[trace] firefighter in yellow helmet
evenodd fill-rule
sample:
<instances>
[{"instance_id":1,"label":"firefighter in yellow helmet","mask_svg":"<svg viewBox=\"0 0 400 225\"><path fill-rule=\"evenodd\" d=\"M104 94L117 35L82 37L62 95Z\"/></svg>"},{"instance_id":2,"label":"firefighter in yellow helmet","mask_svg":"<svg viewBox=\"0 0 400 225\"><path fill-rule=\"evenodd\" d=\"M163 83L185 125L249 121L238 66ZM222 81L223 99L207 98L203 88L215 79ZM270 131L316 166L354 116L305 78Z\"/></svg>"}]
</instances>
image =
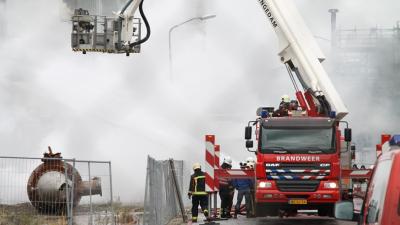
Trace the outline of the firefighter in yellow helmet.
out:
<instances>
[{"instance_id":1,"label":"firefighter in yellow helmet","mask_svg":"<svg viewBox=\"0 0 400 225\"><path fill-rule=\"evenodd\" d=\"M198 162L193 165L194 174L191 175L191 176L188 195L189 199L192 199L192 222L197 222L198 214L198 206L200 205L201 208L206 218L208 218L209 213L207 207L208 209L208 198L205 187L205 173L201 170L201 166Z\"/></svg>"}]
</instances>

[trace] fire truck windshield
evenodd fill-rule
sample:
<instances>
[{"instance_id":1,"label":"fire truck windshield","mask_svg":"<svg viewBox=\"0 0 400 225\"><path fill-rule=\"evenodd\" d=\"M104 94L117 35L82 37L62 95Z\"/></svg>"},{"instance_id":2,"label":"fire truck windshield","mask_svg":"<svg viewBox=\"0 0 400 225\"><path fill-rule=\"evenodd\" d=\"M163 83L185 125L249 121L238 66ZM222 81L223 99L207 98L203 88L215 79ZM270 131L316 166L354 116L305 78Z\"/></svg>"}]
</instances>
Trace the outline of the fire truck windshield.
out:
<instances>
[{"instance_id":1,"label":"fire truck windshield","mask_svg":"<svg viewBox=\"0 0 400 225\"><path fill-rule=\"evenodd\" d=\"M261 132L260 149L261 153L288 153L286 154L295 153L317 154L326 153L335 153L335 137L333 128L308 128L304 129L300 128L293 129L283 128L276 129L268 128L268 129L262 127Z\"/></svg>"}]
</instances>

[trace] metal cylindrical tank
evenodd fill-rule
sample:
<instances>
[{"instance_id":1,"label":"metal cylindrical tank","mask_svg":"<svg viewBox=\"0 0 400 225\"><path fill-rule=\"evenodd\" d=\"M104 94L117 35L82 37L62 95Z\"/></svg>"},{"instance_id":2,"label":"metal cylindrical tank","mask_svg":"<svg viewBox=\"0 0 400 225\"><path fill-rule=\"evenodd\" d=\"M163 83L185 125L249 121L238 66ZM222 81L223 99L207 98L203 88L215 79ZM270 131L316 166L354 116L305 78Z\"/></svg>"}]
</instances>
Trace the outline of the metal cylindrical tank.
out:
<instances>
[{"instance_id":1,"label":"metal cylindrical tank","mask_svg":"<svg viewBox=\"0 0 400 225\"><path fill-rule=\"evenodd\" d=\"M67 208L66 206L72 203L73 207L78 205L82 196L89 195L102 195L101 186L101 179L96 177L89 181L82 181L81 175L79 173L72 165L62 160L60 154L53 154L50 150L50 153L45 153L45 158L42 159L43 163L38 166L32 173L28 180L27 189L28 196L31 203L39 213L46 214L65 214Z\"/></svg>"}]
</instances>

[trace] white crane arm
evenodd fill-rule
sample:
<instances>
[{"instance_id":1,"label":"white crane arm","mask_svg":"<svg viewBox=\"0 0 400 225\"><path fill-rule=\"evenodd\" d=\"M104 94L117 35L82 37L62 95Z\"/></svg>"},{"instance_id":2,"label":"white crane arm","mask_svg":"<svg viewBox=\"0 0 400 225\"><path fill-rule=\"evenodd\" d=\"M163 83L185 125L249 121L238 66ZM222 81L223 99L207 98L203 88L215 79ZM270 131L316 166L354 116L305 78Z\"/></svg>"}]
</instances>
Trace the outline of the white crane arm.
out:
<instances>
[{"instance_id":1,"label":"white crane arm","mask_svg":"<svg viewBox=\"0 0 400 225\"><path fill-rule=\"evenodd\" d=\"M311 90L314 96L324 95L333 111L336 111L337 118L341 119L349 113L341 98L337 92L321 63L325 57L315 40L312 34L304 22L297 9L291 0L258 0L271 23L278 37L279 43L279 55L283 63L288 64L297 69L296 73L299 80L305 90Z\"/></svg>"},{"instance_id":2,"label":"white crane arm","mask_svg":"<svg viewBox=\"0 0 400 225\"><path fill-rule=\"evenodd\" d=\"M133 35L134 24L133 23L134 15L143 0L129 0L118 14L119 18L123 19L122 20L121 37L122 42L123 41L125 46L127 46L131 43L137 41Z\"/></svg>"}]
</instances>

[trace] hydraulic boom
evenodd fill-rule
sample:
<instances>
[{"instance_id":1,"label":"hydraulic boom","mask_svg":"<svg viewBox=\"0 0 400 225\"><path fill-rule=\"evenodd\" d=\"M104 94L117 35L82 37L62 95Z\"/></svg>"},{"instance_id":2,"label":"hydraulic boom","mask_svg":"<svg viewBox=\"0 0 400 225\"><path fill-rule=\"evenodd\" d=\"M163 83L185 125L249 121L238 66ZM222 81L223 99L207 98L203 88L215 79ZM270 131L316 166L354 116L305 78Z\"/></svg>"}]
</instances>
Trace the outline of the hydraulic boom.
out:
<instances>
[{"instance_id":1,"label":"hydraulic boom","mask_svg":"<svg viewBox=\"0 0 400 225\"><path fill-rule=\"evenodd\" d=\"M324 61L325 57L316 42L291 0L258 0L267 16L279 39L279 55L281 60L286 66L290 75L296 90L296 96L302 108L307 111L311 115L325 115L329 116L332 111L336 111L336 118L340 120L348 113L347 109L328 76L321 63ZM296 80L294 78L293 71L304 90L304 94L298 89Z\"/></svg>"}]
</instances>

